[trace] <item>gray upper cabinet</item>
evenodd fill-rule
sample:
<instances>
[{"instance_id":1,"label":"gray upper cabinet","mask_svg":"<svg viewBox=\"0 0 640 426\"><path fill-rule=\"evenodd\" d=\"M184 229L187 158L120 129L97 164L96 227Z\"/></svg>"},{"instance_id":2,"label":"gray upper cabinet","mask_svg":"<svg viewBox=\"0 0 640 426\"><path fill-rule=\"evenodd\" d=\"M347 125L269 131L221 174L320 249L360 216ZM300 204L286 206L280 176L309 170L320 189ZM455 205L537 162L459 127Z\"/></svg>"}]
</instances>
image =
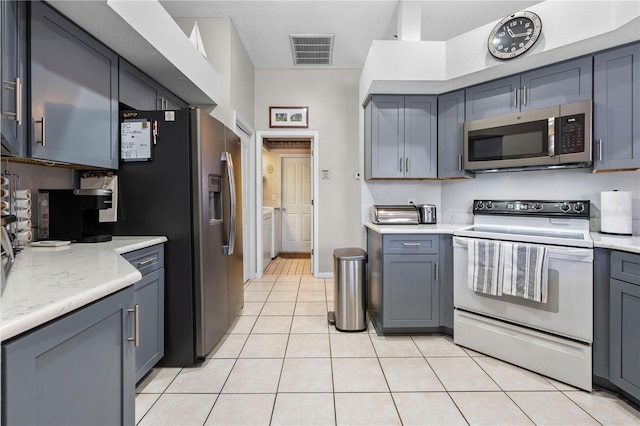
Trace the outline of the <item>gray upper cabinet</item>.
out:
<instances>
[{"instance_id":1,"label":"gray upper cabinet","mask_svg":"<svg viewBox=\"0 0 640 426\"><path fill-rule=\"evenodd\" d=\"M592 60L590 56L545 67L521 74L512 76L471 87L466 89L466 120L470 121L532 109L535 109L592 99Z\"/></svg>"},{"instance_id":2,"label":"gray upper cabinet","mask_svg":"<svg viewBox=\"0 0 640 426\"><path fill-rule=\"evenodd\" d=\"M126 61L120 58L119 63L119 102L124 104L128 107L138 110L157 110L160 106L161 90L159 85L155 81Z\"/></svg>"},{"instance_id":3,"label":"gray upper cabinet","mask_svg":"<svg viewBox=\"0 0 640 426\"><path fill-rule=\"evenodd\" d=\"M447 178L474 177L473 173L466 172L463 168L463 127L465 119L465 90L459 90L438 96L438 178Z\"/></svg>"},{"instance_id":4,"label":"gray upper cabinet","mask_svg":"<svg viewBox=\"0 0 640 426\"><path fill-rule=\"evenodd\" d=\"M640 121L638 117L640 113L640 42L636 44L594 55L594 115L594 171L598 171L640 168Z\"/></svg>"},{"instance_id":5,"label":"gray upper cabinet","mask_svg":"<svg viewBox=\"0 0 640 426\"><path fill-rule=\"evenodd\" d=\"M397 178L420 179L437 177L437 97L412 95L405 96L391 95L373 95L365 109L366 179L382 179Z\"/></svg>"},{"instance_id":6,"label":"gray upper cabinet","mask_svg":"<svg viewBox=\"0 0 640 426\"><path fill-rule=\"evenodd\" d=\"M188 104L124 59L120 58L119 63L119 101L132 109L141 110L168 110L186 108Z\"/></svg>"},{"instance_id":7,"label":"gray upper cabinet","mask_svg":"<svg viewBox=\"0 0 640 426\"><path fill-rule=\"evenodd\" d=\"M116 169L118 165L118 61L117 55L49 6L40 2L32 2L31 7L31 41L30 45L32 125L30 143L31 157L39 159L64 162L110 169Z\"/></svg>"},{"instance_id":8,"label":"gray upper cabinet","mask_svg":"<svg viewBox=\"0 0 640 426\"><path fill-rule=\"evenodd\" d=\"M2 425L133 425L135 421L134 342L127 340L134 335L134 314L128 311L133 307L134 293L133 286L121 291L3 344L2 349Z\"/></svg>"},{"instance_id":9,"label":"gray upper cabinet","mask_svg":"<svg viewBox=\"0 0 640 426\"><path fill-rule=\"evenodd\" d=\"M1 132L3 151L13 155L23 157L27 155L26 135L27 125L27 107L25 86L26 82L26 30L27 26L26 15L27 2L8 0L0 2L1 24L1 51L2 59L0 64L2 77L1 112Z\"/></svg>"}]
</instances>

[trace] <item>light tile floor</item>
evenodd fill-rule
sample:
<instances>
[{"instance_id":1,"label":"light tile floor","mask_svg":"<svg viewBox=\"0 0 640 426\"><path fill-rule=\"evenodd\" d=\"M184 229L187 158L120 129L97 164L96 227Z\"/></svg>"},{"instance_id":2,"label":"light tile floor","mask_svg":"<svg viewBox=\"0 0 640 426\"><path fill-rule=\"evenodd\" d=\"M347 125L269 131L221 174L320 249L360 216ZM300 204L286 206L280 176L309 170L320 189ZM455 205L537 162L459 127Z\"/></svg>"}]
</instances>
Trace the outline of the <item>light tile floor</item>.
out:
<instances>
[{"instance_id":1,"label":"light tile floor","mask_svg":"<svg viewBox=\"0 0 640 426\"><path fill-rule=\"evenodd\" d=\"M600 391L588 393L503 362L457 346L446 335L378 337L370 324L368 333L341 333L327 325L326 312L333 302L332 280L315 279L311 276L267 275L261 279L249 282L245 287L245 307L227 334L200 366L181 368L156 368L136 388L136 423L142 425L464 425L543 425L640 425L640 412L613 395Z\"/></svg>"}]
</instances>

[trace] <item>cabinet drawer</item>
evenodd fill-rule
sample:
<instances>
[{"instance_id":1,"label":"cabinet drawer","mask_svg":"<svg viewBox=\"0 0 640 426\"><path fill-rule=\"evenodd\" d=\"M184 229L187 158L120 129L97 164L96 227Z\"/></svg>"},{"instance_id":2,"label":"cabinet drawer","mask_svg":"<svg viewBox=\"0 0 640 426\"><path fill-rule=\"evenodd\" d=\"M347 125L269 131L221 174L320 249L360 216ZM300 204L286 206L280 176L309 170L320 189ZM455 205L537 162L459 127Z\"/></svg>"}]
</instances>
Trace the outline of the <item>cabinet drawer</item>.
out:
<instances>
[{"instance_id":1,"label":"cabinet drawer","mask_svg":"<svg viewBox=\"0 0 640 426\"><path fill-rule=\"evenodd\" d=\"M626 252L613 251L611 254L611 277L619 280L638 285L640 285L640 255Z\"/></svg>"},{"instance_id":2,"label":"cabinet drawer","mask_svg":"<svg viewBox=\"0 0 640 426\"><path fill-rule=\"evenodd\" d=\"M439 240L439 236L433 236L410 234L404 235L385 235L383 238L383 254L437 254L439 250L438 244Z\"/></svg>"},{"instance_id":3,"label":"cabinet drawer","mask_svg":"<svg viewBox=\"0 0 640 426\"><path fill-rule=\"evenodd\" d=\"M123 254L123 257L135 267L144 275L161 268L164 267L164 244L159 244L153 246L127 253Z\"/></svg>"}]
</instances>

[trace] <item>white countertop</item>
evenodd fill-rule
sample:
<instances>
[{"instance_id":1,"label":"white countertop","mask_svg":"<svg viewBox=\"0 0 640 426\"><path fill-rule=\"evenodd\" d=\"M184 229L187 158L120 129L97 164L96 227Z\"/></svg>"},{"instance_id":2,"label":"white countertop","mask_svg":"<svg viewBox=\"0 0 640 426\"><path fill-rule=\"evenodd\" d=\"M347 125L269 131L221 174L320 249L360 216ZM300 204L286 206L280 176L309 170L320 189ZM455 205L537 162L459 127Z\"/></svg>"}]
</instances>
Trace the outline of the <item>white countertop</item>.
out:
<instances>
[{"instance_id":1,"label":"white countertop","mask_svg":"<svg viewBox=\"0 0 640 426\"><path fill-rule=\"evenodd\" d=\"M596 232L592 232L591 235L595 247L605 248L610 249L636 253L640 254L640 236L620 236L603 234Z\"/></svg>"},{"instance_id":2,"label":"white countertop","mask_svg":"<svg viewBox=\"0 0 640 426\"><path fill-rule=\"evenodd\" d=\"M465 228L473 226L472 224L452 223L422 224L398 225L379 225L369 222L364 225L370 229L381 234L452 234L456 231Z\"/></svg>"},{"instance_id":3,"label":"white countertop","mask_svg":"<svg viewBox=\"0 0 640 426\"><path fill-rule=\"evenodd\" d=\"M3 341L54 319L133 284L141 279L141 273L120 255L132 251L162 243L167 241L167 237L113 237L113 241L102 243L69 244L68 249L56 250L49 248L39 248L27 247L18 254L0 298L0 337Z\"/></svg>"}]
</instances>

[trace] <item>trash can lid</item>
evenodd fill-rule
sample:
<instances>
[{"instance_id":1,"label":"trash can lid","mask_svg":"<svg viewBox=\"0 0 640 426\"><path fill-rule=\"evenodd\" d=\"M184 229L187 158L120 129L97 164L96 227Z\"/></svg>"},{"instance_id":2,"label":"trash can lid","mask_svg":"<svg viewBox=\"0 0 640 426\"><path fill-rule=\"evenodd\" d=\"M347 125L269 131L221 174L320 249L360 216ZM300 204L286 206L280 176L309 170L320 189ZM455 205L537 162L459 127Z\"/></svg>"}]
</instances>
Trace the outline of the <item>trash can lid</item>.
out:
<instances>
[{"instance_id":1,"label":"trash can lid","mask_svg":"<svg viewBox=\"0 0 640 426\"><path fill-rule=\"evenodd\" d=\"M361 248L353 247L348 248L342 248L334 249L333 256L340 260L362 260L367 261L367 252Z\"/></svg>"}]
</instances>

